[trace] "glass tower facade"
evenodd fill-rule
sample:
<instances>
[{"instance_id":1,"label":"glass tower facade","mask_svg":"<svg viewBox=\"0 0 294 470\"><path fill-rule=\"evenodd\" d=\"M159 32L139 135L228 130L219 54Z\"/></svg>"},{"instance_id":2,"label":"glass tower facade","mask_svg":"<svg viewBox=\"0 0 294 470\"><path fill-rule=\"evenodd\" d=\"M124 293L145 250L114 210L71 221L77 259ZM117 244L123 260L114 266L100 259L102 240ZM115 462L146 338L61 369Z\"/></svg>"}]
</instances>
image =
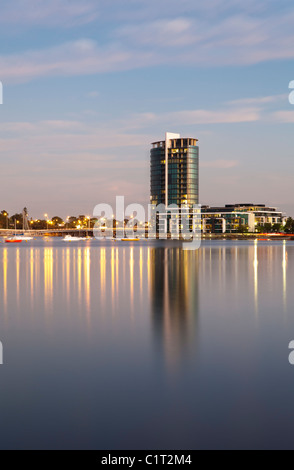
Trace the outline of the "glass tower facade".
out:
<instances>
[{"instance_id":1,"label":"glass tower facade","mask_svg":"<svg viewBox=\"0 0 294 470\"><path fill-rule=\"evenodd\" d=\"M199 148L197 145L198 140L191 138L179 138L181 137L153 143L151 151L151 203L156 205L161 204L177 204L179 207L184 204L190 207L199 203Z\"/></svg>"}]
</instances>

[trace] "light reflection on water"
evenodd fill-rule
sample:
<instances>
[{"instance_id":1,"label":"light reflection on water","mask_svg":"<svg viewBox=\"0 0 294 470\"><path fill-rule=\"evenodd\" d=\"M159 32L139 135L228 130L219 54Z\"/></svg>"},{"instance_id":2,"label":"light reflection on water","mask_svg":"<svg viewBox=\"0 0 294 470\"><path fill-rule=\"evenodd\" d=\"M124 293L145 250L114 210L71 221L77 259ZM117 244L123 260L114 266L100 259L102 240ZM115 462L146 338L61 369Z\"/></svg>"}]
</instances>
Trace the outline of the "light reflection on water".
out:
<instances>
[{"instance_id":1,"label":"light reflection on water","mask_svg":"<svg viewBox=\"0 0 294 470\"><path fill-rule=\"evenodd\" d=\"M53 239L50 243L36 242L19 247L0 245L0 284L1 294L0 340L4 343L5 363L0 369L0 419L8 420L6 433L0 430L0 447L48 448L214 448L258 446L283 446L291 429L294 412L290 398L294 390L294 371L287 365L288 343L294 336L292 309L294 294L292 289L294 244L290 242L266 244L258 243L205 243L198 252L183 251L180 246L172 243L127 245L121 243L100 245L94 241L83 244L67 246ZM26 424L15 426L20 411L30 424L29 431ZM57 423L60 429L59 438L51 429ZM16 391L15 385L23 389L21 397ZM275 430L269 433L268 427L275 424ZM266 393L266 404L261 400Z\"/></svg>"}]
</instances>

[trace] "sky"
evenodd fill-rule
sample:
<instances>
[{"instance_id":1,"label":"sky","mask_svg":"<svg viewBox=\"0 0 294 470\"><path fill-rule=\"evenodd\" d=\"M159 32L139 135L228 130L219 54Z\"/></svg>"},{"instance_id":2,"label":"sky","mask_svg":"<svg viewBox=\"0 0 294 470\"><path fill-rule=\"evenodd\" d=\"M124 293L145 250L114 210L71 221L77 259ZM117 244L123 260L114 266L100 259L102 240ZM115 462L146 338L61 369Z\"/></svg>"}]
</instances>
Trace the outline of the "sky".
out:
<instances>
[{"instance_id":1,"label":"sky","mask_svg":"<svg viewBox=\"0 0 294 470\"><path fill-rule=\"evenodd\" d=\"M280 208L289 215L294 216L293 154L294 132L294 106L289 103L289 84L294 78L294 4L288 0L208 0L78 0L0 0L0 79L3 84L3 103L0 107L0 208L12 214L27 206L32 217L41 217L45 212L51 217L93 213L94 206L101 203L114 204L116 196L125 196L127 203L148 203L150 143L164 138L166 131L200 139L200 203L214 205L243 202L262 203Z\"/></svg>"}]
</instances>

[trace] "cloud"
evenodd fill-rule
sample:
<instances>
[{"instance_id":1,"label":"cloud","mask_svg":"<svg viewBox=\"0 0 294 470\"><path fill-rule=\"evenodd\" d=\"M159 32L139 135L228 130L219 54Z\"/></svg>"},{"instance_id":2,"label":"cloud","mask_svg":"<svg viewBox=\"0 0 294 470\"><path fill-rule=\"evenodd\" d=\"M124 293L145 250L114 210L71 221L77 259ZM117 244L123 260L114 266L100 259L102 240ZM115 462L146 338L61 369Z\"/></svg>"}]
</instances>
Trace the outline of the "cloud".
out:
<instances>
[{"instance_id":1,"label":"cloud","mask_svg":"<svg viewBox=\"0 0 294 470\"><path fill-rule=\"evenodd\" d=\"M4 138L12 134L23 135L30 136L30 135L34 136L53 133L60 131L75 132L82 131L87 127L80 122L76 121L54 120L49 121L27 122L5 122L1 123L0 137L2 134Z\"/></svg>"},{"instance_id":2,"label":"cloud","mask_svg":"<svg viewBox=\"0 0 294 470\"><path fill-rule=\"evenodd\" d=\"M221 160L209 161L200 161L200 167L209 168L223 169L227 169L235 167L239 165L239 162L235 160L225 160L219 159Z\"/></svg>"},{"instance_id":3,"label":"cloud","mask_svg":"<svg viewBox=\"0 0 294 470\"><path fill-rule=\"evenodd\" d=\"M0 56L0 62L1 78L3 82L8 81L21 82L40 77L57 76L86 75L110 72L114 70L127 70L135 67L143 66L147 58L146 54L137 54L137 56L121 49L117 46L103 47L99 47L96 42L88 39L81 39L77 41L70 42L51 48L45 49L41 51L28 51L21 54L17 54L6 56Z\"/></svg>"},{"instance_id":4,"label":"cloud","mask_svg":"<svg viewBox=\"0 0 294 470\"><path fill-rule=\"evenodd\" d=\"M208 124L225 124L230 123L253 122L257 122L260 118L259 108L244 108L242 109L234 110L228 109L217 111L198 110L184 111L175 112L170 114L171 118L179 123L183 125Z\"/></svg>"},{"instance_id":5,"label":"cloud","mask_svg":"<svg viewBox=\"0 0 294 470\"><path fill-rule=\"evenodd\" d=\"M128 131L138 129L149 128L159 126L166 128L177 128L196 125L233 124L244 123L252 123L260 121L268 122L270 121L293 122L294 116L294 107L292 111L277 111L269 113L267 105L283 102L288 104L288 94L275 95L262 97L244 98L227 102L217 109L209 110L205 109L183 110L172 112L155 114L150 112L136 114L127 118L120 122L119 126Z\"/></svg>"},{"instance_id":6,"label":"cloud","mask_svg":"<svg viewBox=\"0 0 294 470\"><path fill-rule=\"evenodd\" d=\"M121 122L121 126L125 126L125 129L137 129L148 128L152 126L160 126L165 128L172 127L180 128L185 126L198 125L227 124L234 124L248 122L258 122L261 118L261 108L254 107L245 107L237 109L229 107L224 107L223 109L217 110L207 110L203 109L187 110L165 113L153 114L155 113L144 113L135 115L132 117Z\"/></svg>"},{"instance_id":7,"label":"cloud","mask_svg":"<svg viewBox=\"0 0 294 470\"><path fill-rule=\"evenodd\" d=\"M169 8L163 8L170 3L164 2L149 2L142 0L138 3L129 0L126 18L118 23L122 10L121 2L115 2L116 8L103 0L99 4L99 17L97 21L97 3L90 0L83 2L59 0L46 1L42 0L31 2L26 10L24 0L16 0L18 9L14 2L6 3L1 15L0 21L7 25L16 21L31 22L39 26L43 24L53 25L58 23L62 25L74 22L96 21L97 29L108 19L112 11L112 22L108 21L99 35L99 41L88 38L83 38L79 29L79 39L50 47L0 55L1 80L25 81L47 76L62 76L89 75L159 66L184 66L209 67L244 66L269 61L294 59L294 50L292 46L294 40L294 11L282 0L276 9L277 1L263 2L258 6L249 1L244 5L237 1L213 1L214 10L197 2L185 1L178 6L172 1ZM132 15L131 7L137 11L147 9L149 13L141 19L135 19Z\"/></svg>"},{"instance_id":8,"label":"cloud","mask_svg":"<svg viewBox=\"0 0 294 470\"><path fill-rule=\"evenodd\" d=\"M97 91L93 91L91 92L90 92L86 95L90 98L96 98L100 96L100 93Z\"/></svg>"},{"instance_id":9,"label":"cloud","mask_svg":"<svg viewBox=\"0 0 294 470\"><path fill-rule=\"evenodd\" d=\"M100 0L99 4L104 18L114 20L125 21L137 23L141 21L152 20L160 18L179 16L179 15L194 16L205 19L217 20L232 13L245 14L255 16L264 16L270 12L276 12L276 4L281 9L290 8L288 0L259 0L259 3L254 0L246 0L246 2L239 0L209 0L209 2L204 2L201 0L170 0L125 0L123 3L123 8L121 8L122 3L121 0Z\"/></svg>"},{"instance_id":10,"label":"cloud","mask_svg":"<svg viewBox=\"0 0 294 470\"><path fill-rule=\"evenodd\" d=\"M5 122L1 123L0 136L0 143L2 152L13 152L16 158L21 158L21 155L26 152L31 155L35 155L38 159L43 155L68 155L69 160L75 157L73 155L92 155L95 160L99 157L101 151L116 149L119 158L120 153L117 149L145 146L144 142L151 142L152 136L129 133L119 128L114 131L110 124L109 126L94 122L90 124L85 122L58 120L51 120L49 121L27 122Z\"/></svg>"},{"instance_id":11,"label":"cloud","mask_svg":"<svg viewBox=\"0 0 294 470\"><path fill-rule=\"evenodd\" d=\"M280 94L282 95L277 95L262 97L250 98L246 98L230 101L227 104L235 106L255 106L264 105L281 101L287 100L288 98L288 94Z\"/></svg>"},{"instance_id":12,"label":"cloud","mask_svg":"<svg viewBox=\"0 0 294 470\"><path fill-rule=\"evenodd\" d=\"M167 9L166 18L159 20L137 22L134 26L130 23L118 29L116 33L119 38L134 49L139 48L153 52L154 58L160 54L164 63L210 66L247 65L273 60L294 58L294 52L292 46L294 38L293 28L294 14L293 10L281 7L278 11L262 2L260 8L256 8L251 1L242 7L240 2L223 2L227 7L222 6L220 2L215 2L215 13L211 13L211 6L201 9L198 4L198 14L194 13L188 16L168 17L172 13ZM272 6L276 3L272 1Z\"/></svg>"},{"instance_id":13,"label":"cloud","mask_svg":"<svg viewBox=\"0 0 294 470\"><path fill-rule=\"evenodd\" d=\"M129 42L139 44L144 46L153 45L151 46L164 47L185 46L195 42L195 37L193 33L193 22L185 18L175 18L173 19L165 19L153 22L149 24L147 23L140 25L129 25L119 29L116 33L119 38L124 38Z\"/></svg>"},{"instance_id":14,"label":"cloud","mask_svg":"<svg viewBox=\"0 0 294 470\"><path fill-rule=\"evenodd\" d=\"M271 114L271 116L272 120L277 121L283 123L293 123L294 125L294 106L293 109L290 111L278 111Z\"/></svg>"},{"instance_id":15,"label":"cloud","mask_svg":"<svg viewBox=\"0 0 294 470\"><path fill-rule=\"evenodd\" d=\"M92 0L83 0L83 2L76 0L12 0L2 0L1 5L1 10L0 23L4 28L9 25L36 26L73 26L88 23L95 20L98 16L98 8L96 3Z\"/></svg>"},{"instance_id":16,"label":"cloud","mask_svg":"<svg viewBox=\"0 0 294 470\"><path fill-rule=\"evenodd\" d=\"M0 159L2 174L6 175L0 190L0 196L10 204L19 204L19 194L23 195L29 207L39 208L46 204L47 209L59 207L61 211L74 210L80 203L81 211L102 201L108 201L121 191L127 196L137 195L140 200L148 200L148 185L144 185L144 181L148 180L149 161L144 150L149 147L152 137L148 135L127 133L119 129L114 130L110 125L95 122L91 124L77 121L50 120L35 122L1 122L0 135L1 154ZM13 193L6 190L11 186L18 186L18 191ZM77 187L82 187L83 191L77 191Z\"/></svg>"}]
</instances>

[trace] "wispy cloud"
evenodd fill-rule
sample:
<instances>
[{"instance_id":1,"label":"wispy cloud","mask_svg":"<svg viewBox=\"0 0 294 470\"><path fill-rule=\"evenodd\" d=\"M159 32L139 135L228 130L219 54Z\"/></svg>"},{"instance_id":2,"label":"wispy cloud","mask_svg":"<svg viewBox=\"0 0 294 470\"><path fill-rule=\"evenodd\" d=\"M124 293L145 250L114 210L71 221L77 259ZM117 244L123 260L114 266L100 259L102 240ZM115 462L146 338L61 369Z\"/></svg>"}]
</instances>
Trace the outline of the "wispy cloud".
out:
<instances>
[{"instance_id":1,"label":"wispy cloud","mask_svg":"<svg viewBox=\"0 0 294 470\"><path fill-rule=\"evenodd\" d=\"M181 111L169 114L170 118L174 121L176 121L184 125L207 124L223 124L230 123L253 122L257 122L260 118L260 113L258 108L243 108L236 110L226 109L214 111L201 110Z\"/></svg>"},{"instance_id":2,"label":"wispy cloud","mask_svg":"<svg viewBox=\"0 0 294 470\"><path fill-rule=\"evenodd\" d=\"M93 91L91 92L90 92L86 95L90 98L96 98L100 96L100 93L97 91Z\"/></svg>"},{"instance_id":3,"label":"wispy cloud","mask_svg":"<svg viewBox=\"0 0 294 470\"><path fill-rule=\"evenodd\" d=\"M244 98L236 100L230 101L227 104L235 106L257 106L280 102L284 101L288 99L288 94L283 94L279 95L276 95L263 97L249 98Z\"/></svg>"},{"instance_id":4,"label":"wispy cloud","mask_svg":"<svg viewBox=\"0 0 294 470\"><path fill-rule=\"evenodd\" d=\"M76 0L15 0L2 0L1 5L0 25L6 26L10 25L35 26L74 26L80 24L84 24L95 20L98 16L98 8L97 3L92 0L83 0L83 2Z\"/></svg>"},{"instance_id":5,"label":"wispy cloud","mask_svg":"<svg viewBox=\"0 0 294 470\"><path fill-rule=\"evenodd\" d=\"M172 1L169 9L164 9L162 3L155 9L155 2L140 1L141 9L151 9L151 13L140 20L133 19L130 8L138 9L138 3L128 0L128 14L122 23L118 24L116 20L122 12L121 2L115 2L117 9L112 6L113 23L108 22L107 35L99 36L99 40L81 38L50 47L0 55L1 79L24 81L46 76L64 76L97 74L125 70L166 65L208 67L241 66L270 61L294 58L294 50L292 46L294 39L294 10L286 7L287 3L281 1L279 11L275 7L277 2L273 0L269 3L262 1L258 7L251 1L245 3L231 0L226 2L214 1L214 10L207 6L201 6L200 2L185 1L180 3L181 8ZM26 10L24 0L15 0L6 4L1 14L0 23L8 24L19 21L31 22L37 25L46 24L95 21L98 14L97 2L90 0L84 2L57 0L31 2ZM99 17L97 21L97 28L108 16L109 2L101 1L99 5Z\"/></svg>"},{"instance_id":6,"label":"wispy cloud","mask_svg":"<svg viewBox=\"0 0 294 470\"><path fill-rule=\"evenodd\" d=\"M239 165L239 162L236 160L227 160L219 159L221 160L207 161L201 161L200 163L200 167L207 168L226 169L233 168Z\"/></svg>"},{"instance_id":7,"label":"wispy cloud","mask_svg":"<svg viewBox=\"0 0 294 470\"><path fill-rule=\"evenodd\" d=\"M111 126L94 123L90 124L85 122L53 120L34 122L5 122L1 124L0 135L1 159L1 171L5 176L5 182L0 189L0 193L5 195L6 189L16 184L18 188L17 194L9 195L9 202L13 199L18 200L20 194L25 194L28 206L39 207L50 204L55 207L60 207L64 210L74 210L73 204L77 203L81 205L81 210L86 207L91 207L100 202L108 202L119 193L129 196L136 194L144 201L148 201L148 185L144 185L144 181L148 178L148 160L145 156L144 150L152 140L152 136L127 133L119 129L114 130ZM77 193L77 187L82 187L83 191Z\"/></svg>"},{"instance_id":8,"label":"wispy cloud","mask_svg":"<svg viewBox=\"0 0 294 470\"><path fill-rule=\"evenodd\" d=\"M137 129L148 128L152 126L160 126L165 128L170 127L175 127L180 128L184 126L199 125L226 124L233 124L249 122L255 122L261 120L261 108L255 107L245 107L237 109L229 107L223 107L223 109L213 110L198 109L192 110L185 110L167 113L147 113L137 114L121 122L121 125L130 130L133 129Z\"/></svg>"},{"instance_id":9,"label":"wispy cloud","mask_svg":"<svg viewBox=\"0 0 294 470\"><path fill-rule=\"evenodd\" d=\"M278 12L268 4L261 2L260 8L255 8L252 2L247 2L240 6L241 2L233 1L229 2L223 2L227 8L219 2L215 2L215 14L209 13L210 3L202 10L198 8L199 14L193 14L189 16L167 17L160 20L146 21L134 25L128 24L117 30L116 34L127 44L153 51L154 55L162 52L162 58L166 64L173 60L182 63L204 66L247 65L272 60L294 58L292 45L294 37L293 28L294 12L280 8Z\"/></svg>"},{"instance_id":10,"label":"wispy cloud","mask_svg":"<svg viewBox=\"0 0 294 470\"><path fill-rule=\"evenodd\" d=\"M1 80L25 81L39 77L50 76L61 76L84 75L103 73L115 70L124 70L136 67L143 66L148 58L145 54L139 54L135 55L122 49L118 46L99 47L96 42L88 39L83 39L76 41L67 43L40 51L30 51L20 54L15 54L7 56L0 56Z\"/></svg>"},{"instance_id":11,"label":"wispy cloud","mask_svg":"<svg viewBox=\"0 0 294 470\"><path fill-rule=\"evenodd\" d=\"M294 107L292 111L273 111L280 104L288 104L288 94L275 95L262 97L249 97L225 102L216 109L209 110L204 109L181 110L172 112L158 113L147 112L133 115L125 118L118 124L126 130L149 128L158 125L165 128L170 127L182 127L194 125L202 125L206 126L216 124L225 124L254 123L259 121L270 122L268 121L293 122L294 118ZM269 112L269 105L275 105Z\"/></svg>"},{"instance_id":12,"label":"wispy cloud","mask_svg":"<svg viewBox=\"0 0 294 470\"><path fill-rule=\"evenodd\" d=\"M271 119L282 123L293 123L294 125L294 107L292 110L288 111L278 111L271 114Z\"/></svg>"},{"instance_id":13,"label":"wispy cloud","mask_svg":"<svg viewBox=\"0 0 294 470\"><path fill-rule=\"evenodd\" d=\"M158 20L151 23L144 23L140 25L128 25L121 28L116 32L117 36L122 39L123 38L132 43L136 41L136 45L164 47L185 46L192 44L197 40L197 36L193 32L193 22L189 19L178 17L180 18Z\"/></svg>"}]
</instances>

